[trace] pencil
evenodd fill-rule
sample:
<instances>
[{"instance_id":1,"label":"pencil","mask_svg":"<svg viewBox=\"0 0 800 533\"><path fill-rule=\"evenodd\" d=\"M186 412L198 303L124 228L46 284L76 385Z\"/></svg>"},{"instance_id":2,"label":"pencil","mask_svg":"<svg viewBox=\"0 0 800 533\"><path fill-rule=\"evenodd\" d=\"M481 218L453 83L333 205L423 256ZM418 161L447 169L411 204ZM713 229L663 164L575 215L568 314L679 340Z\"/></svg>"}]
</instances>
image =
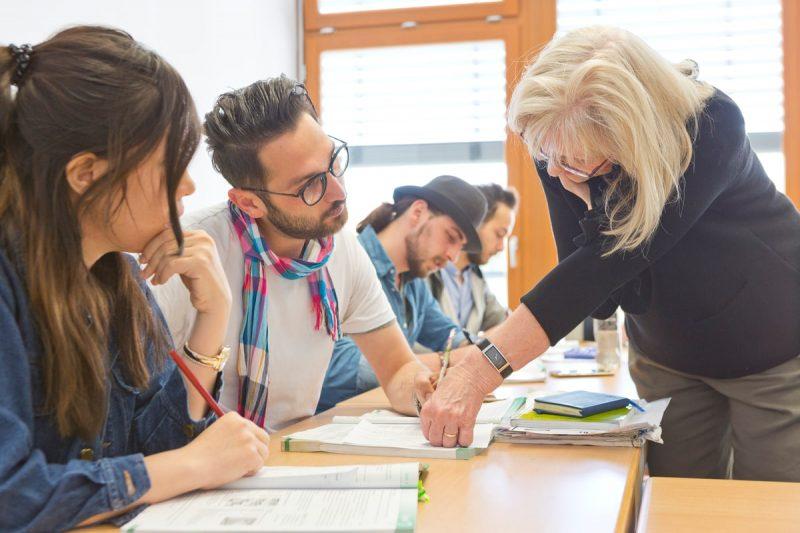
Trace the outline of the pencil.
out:
<instances>
[{"instance_id":1,"label":"pencil","mask_svg":"<svg viewBox=\"0 0 800 533\"><path fill-rule=\"evenodd\" d=\"M224 412L220 406L198 380L181 356L174 350L170 350L169 355L177 365L183 374L191 383L204 399L212 410L220 417L224 416Z\"/></svg>"},{"instance_id":2,"label":"pencil","mask_svg":"<svg viewBox=\"0 0 800 533\"><path fill-rule=\"evenodd\" d=\"M457 328L452 328L449 334L447 339L445 349L442 358L441 363L441 367L439 375L437 382L437 386L443 379L449 366L450 354L454 337L457 331Z\"/></svg>"}]
</instances>

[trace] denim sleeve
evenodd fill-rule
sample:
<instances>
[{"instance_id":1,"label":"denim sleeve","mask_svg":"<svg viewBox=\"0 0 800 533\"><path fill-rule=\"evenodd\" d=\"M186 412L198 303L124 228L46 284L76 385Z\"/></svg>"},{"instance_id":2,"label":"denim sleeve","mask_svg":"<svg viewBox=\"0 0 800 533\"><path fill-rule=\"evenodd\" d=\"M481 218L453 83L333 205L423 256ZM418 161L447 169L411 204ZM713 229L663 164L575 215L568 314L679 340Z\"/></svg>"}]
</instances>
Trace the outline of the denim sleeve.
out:
<instances>
[{"instance_id":1,"label":"denim sleeve","mask_svg":"<svg viewBox=\"0 0 800 533\"><path fill-rule=\"evenodd\" d=\"M63 464L49 463L43 452L33 447L34 408L33 404L30 360L17 319L7 298L9 292L0 278L0 337L4 338L0 352L0 360L3 370L0 374L0 448L0 531L53 531L69 528L96 514L124 508L142 497L151 487L141 453L93 461L71 460Z\"/></svg>"},{"instance_id":2,"label":"denim sleeve","mask_svg":"<svg viewBox=\"0 0 800 533\"><path fill-rule=\"evenodd\" d=\"M335 343L332 357L323 384L316 413L329 409L338 403L356 395L357 391L357 381L359 366L362 355L357 345L348 337L344 337Z\"/></svg>"},{"instance_id":3,"label":"denim sleeve","mask_svg":"<svg viewBox=\"0 0 800 533\"><path fill-rule=\"evenodd\" d=\"M424 346L436 352L444 349L450 332L454 327L458 330L453 341L453 348L465 342L465 338L460 327L450 318L445 314L425 283L420 282L419 308L421 312L421 327L417 341Z\"/></svg>"},{"instance_id":4,"label":"denim sleeve","mask_svg":"<svg viewBox=\"0 0 800 533\"><path fill-rule=\"evenodd\" d=\"M180 447L188 443L216 419L215 413L209 408L204 419L196 421L191 418L188 411L187 393L184 380L177 366L167 354L157 354L150 352L149 357L150 361L161 359L163 363L159 372L154 372L148 389L138 395L132 430L137 451L148 455ZM165 346L173 346L165 320L148 287L142 286L157 320L162 324L165 337ZM222 384L222 373L219 372L214 388L211 392L213 397L218 401Z\"/></svg>"}]
</instances>

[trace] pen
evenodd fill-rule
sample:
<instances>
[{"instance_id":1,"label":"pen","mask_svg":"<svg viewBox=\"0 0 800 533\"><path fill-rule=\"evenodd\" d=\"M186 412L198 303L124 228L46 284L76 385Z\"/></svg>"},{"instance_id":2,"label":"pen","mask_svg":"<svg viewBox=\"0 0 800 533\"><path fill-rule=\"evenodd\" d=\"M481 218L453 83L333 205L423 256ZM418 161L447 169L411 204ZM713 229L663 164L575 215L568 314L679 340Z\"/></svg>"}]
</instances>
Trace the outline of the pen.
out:
<instances>
[{"instance_id":1,"label":"pen","mask_svg":"<svg viewBox=\"0 0 800 533\"><path fill-rule=\"evenodd\" d=\"M437 382L437 386L441 382L444 377L449 366L450 354L452 347L453 340L458 328L452 328L448 336L443 355L441 361L441 368Z\"/></svg>"},{"instance_id":2,"label":"pen","mask_svg":"<svg viewBox=\"0 0 800 533\"><path fill-rule=\"evenodd\" d=\"M219 405L197 379L181 356L179 356L175 350L170 350L169 355L177 365L183 374L191 383L204 399L212 410L220 417L221 417L225 414Z\"/></svg>"},{"instance_id":3,"label":"pen","mask_svg":"<svg viewBox=\"0 0 800 533\"><path fill-rule=\"evenodd\" d=\"M638 403L634 401L629 399L629 401L630 405L641 412L645 412L645 409L641 407Z\"/></svg>"}]
</instances>

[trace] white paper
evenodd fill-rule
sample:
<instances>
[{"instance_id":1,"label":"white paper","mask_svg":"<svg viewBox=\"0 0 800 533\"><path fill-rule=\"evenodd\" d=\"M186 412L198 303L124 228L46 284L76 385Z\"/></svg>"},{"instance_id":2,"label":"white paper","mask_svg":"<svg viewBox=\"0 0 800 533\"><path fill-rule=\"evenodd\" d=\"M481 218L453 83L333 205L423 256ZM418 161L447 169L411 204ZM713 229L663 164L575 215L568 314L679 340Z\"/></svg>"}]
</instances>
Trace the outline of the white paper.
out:
<instances>
[{"instance_id":1,"label":"white paper","mask_svg":"<svg viewBox=\"0 0 800 533\"><path fill-rule=\"evenodd\" d=\"M219 490L194 493L151 506L121 529L135 533L204 531L209 532L248 532L252 531L273 532L299 532L303 531L338 532L350 531L393 532L402 524L414 526L418 493L416 489L309 490Z\"/></svg>"},{"instance_id":2,"label":"white paper","mask_svg":"<svg viewBox=\"0 0 800 533\"><path fill-rule=\"evenodd\" d=\"M347 435L353 428L353 424L345 424L333 423L320 426L307 430L297 432L287 436L290 439L318 441L328 443L342 443Z\"/></svg>"},{"instance_id":3,"label":"white paper","mask_svg":"<svg viewBox=\"0 0 800 533\"><path fill-rule=\"evenodd\" d=\"M263 467L254 476L246 477L220 487L227 489L338 489L361 488L416 488L419 475L419 463L415 462L369 465L353 465L322 467Z\"/></svg>"},{"instance_id":4,"label":"white paper","mask_svg":"<svg viewBox=\"0 0 800 533\"><path fill-rule=\"evenodd\" d=\"M547 370L545 367L541 357L533 360L523 367L515 371L505 379L505 383L516 383L539 382L545 381L547 377ZM563 352L561 356L563 359Z\"/></svg>"},{"instance_id":5,"label":"white paper","mask_svg":"<svg viewBox=\"0 0 800 533\"><path fill-rule=\"evenodd\" d=\"M645 411L644 413L638 411L627 421L628 425L641 424L651 427L659 427L664 414L670 402L671 398L666 398L648 402L641 400L637 402Z\"/></svg>"},{"instance_id":6,"label":"white paper","mask_svg":"<svg viewBox=\"0 0 800 533\"><path fill-rule=\"evenodd\" d=\"M379 409L364 414L360 416L334 416L332 421L336 424L357 424L364 420L376 424L419 424L420 420L419 417L402 415L394 411L383 409ZM479 424L499 424L519 398L508 398L500 401L483 403L478 413L476 423Z\"/></svg>"},{"instance_id":7,"label":"white paper","mask_svg":"<svg viewBox=\"0 0 800 533\"><path fill-rule=\"evenodd\" d=\"M564 354L567 350L580 347L580 342L576 340L567 340L563 339L554 346L549 348L538 358L545 362L561 361L564 360Z\"/></svg>"},{"instance_id":8,"label":"white paper","mask_svg":"<svg viewBox=\"0 0 800 533\"><path fill-rule=\"evenodd\" d=\"M424 436L419 425L403 424L376 424L363 420L355 425L345 438L343 443L352 445L372 447L385 447L417 450L436 449L437 447L432 446ZM491 441L494 424L476 424L474 430L474 440L470 447L482 449L488 447Z\"/></svg>"}]
</instances>

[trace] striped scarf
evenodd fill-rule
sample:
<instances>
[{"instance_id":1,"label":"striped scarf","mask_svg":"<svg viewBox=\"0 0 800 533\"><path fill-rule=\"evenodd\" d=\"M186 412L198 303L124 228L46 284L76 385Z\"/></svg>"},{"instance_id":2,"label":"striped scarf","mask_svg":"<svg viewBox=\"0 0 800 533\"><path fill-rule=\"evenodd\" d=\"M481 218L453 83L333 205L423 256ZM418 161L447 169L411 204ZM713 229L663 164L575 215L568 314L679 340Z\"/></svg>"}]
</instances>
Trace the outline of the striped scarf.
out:
<instances>
[{"instance_id":1,"label":"striped scarf","mask_svg":"<svg viewBox=\"0 0 800 533\"><path fill-rule=\"evenodd\" d=\"M267 320L268 300L267 267L286 279L308 278L312 307L316 318L315 329L320 330L324 323L325 329L334 341L340 339L340 332L337 297L326 265L334 248L333 236L317 241L307 241L299 260L279 257L271 250L261 236L254 220L229 201L229 210L244 253L243 320L240 337L237 368L239 378L238 413L265 428L269 379L268 372L268 324ZM294 304L289 302L283 302L284 306Z\"/></svg>"}]
</instances>

